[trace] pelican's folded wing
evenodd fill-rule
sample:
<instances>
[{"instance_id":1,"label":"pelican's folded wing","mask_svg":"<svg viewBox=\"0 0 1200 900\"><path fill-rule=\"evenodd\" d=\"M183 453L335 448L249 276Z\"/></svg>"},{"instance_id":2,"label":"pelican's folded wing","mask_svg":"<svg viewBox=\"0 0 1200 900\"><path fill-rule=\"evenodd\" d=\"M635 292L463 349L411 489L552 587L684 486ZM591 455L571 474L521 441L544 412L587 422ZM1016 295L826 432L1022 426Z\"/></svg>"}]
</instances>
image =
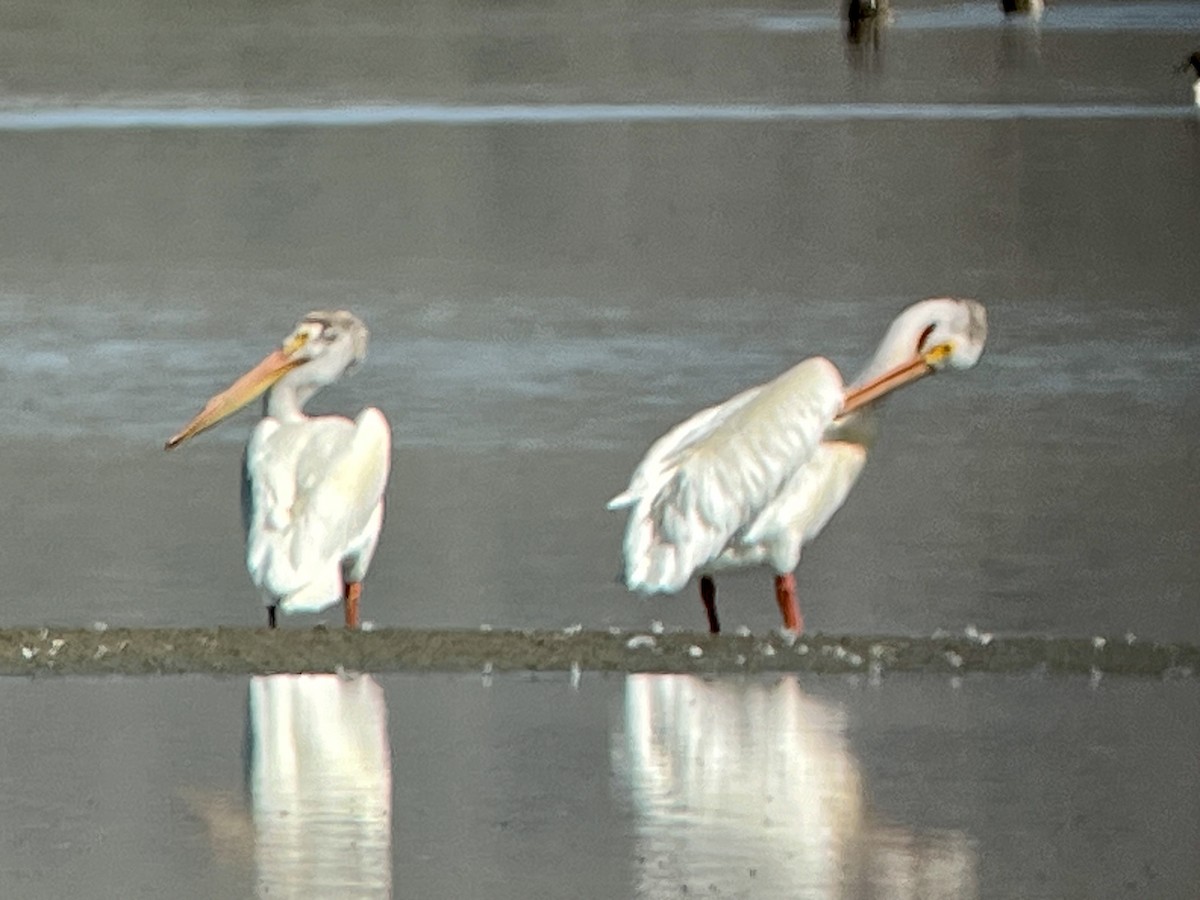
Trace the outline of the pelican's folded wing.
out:
<instances>
[{"instance_id":1,"label":"pelican's folded wing","mask_svg":"<svg viewBox=\"0 0 1200 900\"><path fill-rule=\"evenodd\" d=\"M356 420L353 438L341 446L325 467L323 476L318 473L312 478L311 499L305 511L306 543L320 547L319 553L327 558L338 557L357 542L370 521L383 496L390 467L390 430L384 417L378 410L372 408L363 411Z\"/></svg>"},{"instance_id":2,"label":"pelican's folded wing","mask_svg":"<svg viewBox=\"0 0 1200 900\"><path fill-rule=\"evenodd\" d=\"M816 451L826 430L841 409L845 389L839 372L829 361L816 356L801 363L764 385L751 389L682 423L654 444L635 472L629 488L609 503L610 508L632 507L624 543L626 583L631 589L668 592L680 589L696 571L715 559L738 532L749 526L789 479Z\"/></svg>"}]
</instances>

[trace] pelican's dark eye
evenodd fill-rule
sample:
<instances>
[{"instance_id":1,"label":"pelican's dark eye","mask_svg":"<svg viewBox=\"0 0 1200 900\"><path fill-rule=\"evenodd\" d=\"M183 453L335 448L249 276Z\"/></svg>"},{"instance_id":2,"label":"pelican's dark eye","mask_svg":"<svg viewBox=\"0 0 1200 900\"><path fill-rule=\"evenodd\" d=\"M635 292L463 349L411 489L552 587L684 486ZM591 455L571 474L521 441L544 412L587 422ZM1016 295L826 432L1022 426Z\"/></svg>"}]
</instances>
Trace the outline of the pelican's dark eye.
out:
<instances>
[{"instance_id":1,"label":"pelican's dark eye","mask_svg":"<svg viewBox=\"0 0 1200 900\"><path fill-rule=\"evenodd\" d=\"M925 345L935 329L935 325L930 323L922 332L917 343L917 353L923 351Z\"/></svg>"},{"instance_id":2,"label":"pelican's dark eye","mask_svg":"<svg viewBox=\"0 0 1200 900\"><path fill-rule=\"evenodd\" d=\"M319 336L320 340L325 343L332 343L339 335L335 329L327 327L322 330Z\"/></svg>"}]
</instances>

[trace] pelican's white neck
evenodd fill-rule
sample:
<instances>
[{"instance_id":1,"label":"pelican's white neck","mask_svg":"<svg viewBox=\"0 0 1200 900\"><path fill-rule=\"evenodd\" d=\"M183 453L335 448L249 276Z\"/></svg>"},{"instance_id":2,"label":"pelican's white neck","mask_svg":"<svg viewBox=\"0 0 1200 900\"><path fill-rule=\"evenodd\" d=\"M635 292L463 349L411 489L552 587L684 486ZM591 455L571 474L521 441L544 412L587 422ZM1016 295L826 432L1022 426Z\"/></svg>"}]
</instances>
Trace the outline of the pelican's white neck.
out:
<instances>
[{"instance_id":1,"label":"pelican's white neck","mask_svg":"<svg viewBox=\"0 0 1200 900\"><path fill-rule=\"evenodd\" d=\"M922 332L928 324L928 314L924 309L911 307L899 315L891 324L880 343L872 359L856 377L851 387L859 386L870 381L913 358Z\"/></svg>"},{"instance_id":2,"label":"pelican's white neck","mask_svg":"<svg viewBox=\"0 0 1200 900\"><path fill-rule=\"evenodd\" d=\"M284 423L297 423L308 419L303 407L322 386L308 382L297 382L284 376L267 394L264 400L264 415Z\"/></svg>"}]
</instances>

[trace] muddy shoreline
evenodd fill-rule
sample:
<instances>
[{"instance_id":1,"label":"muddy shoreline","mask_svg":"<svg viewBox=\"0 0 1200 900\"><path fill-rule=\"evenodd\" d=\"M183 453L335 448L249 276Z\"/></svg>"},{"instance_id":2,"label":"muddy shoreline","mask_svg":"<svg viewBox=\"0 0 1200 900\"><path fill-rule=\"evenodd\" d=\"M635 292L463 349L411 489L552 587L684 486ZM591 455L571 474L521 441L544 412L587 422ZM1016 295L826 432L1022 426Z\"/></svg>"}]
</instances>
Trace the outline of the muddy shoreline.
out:
<instances>
[{"instance_id":1,"label":"muddy shoreline","mask_svg":"<svg viewBox=\"0 0 1200 900\"><path fill-rule=\"evenodd\" d=\"M1113 638L1057 638L970 636L930 637L807 635L791 644L778 634L756 636L592 631L381 630L354 633L340 630L188 629L72 629L30 628L0 630L0 675L58 675L261 674L284 672L514 671L682 672L699 674L772 672L857 673L875 677L889 672L958 673L1044 673L1190 678L1200 675L1200 647Z\"/></svg>"}]
</instances>

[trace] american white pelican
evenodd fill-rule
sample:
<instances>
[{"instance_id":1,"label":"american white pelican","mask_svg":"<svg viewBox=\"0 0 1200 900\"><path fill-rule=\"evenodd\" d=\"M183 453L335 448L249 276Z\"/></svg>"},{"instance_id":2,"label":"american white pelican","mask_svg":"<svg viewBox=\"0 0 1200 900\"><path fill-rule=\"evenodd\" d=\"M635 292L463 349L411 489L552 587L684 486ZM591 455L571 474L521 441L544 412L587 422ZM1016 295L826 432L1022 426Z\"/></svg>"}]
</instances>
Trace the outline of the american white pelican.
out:
<instances>
[{"instance_id":1,"label":"american white pelican","mask_svg":"<svg viewBox=\"0 0 1200 900\"><path fill-rule=\"evenodd\" d=\"M316 612L343 600L346 627L358 628L361 584L376 548L383 520L383 495L390 467L390 428L379 409L367 408L353 421L340 416L308 417L302 407L322 387L332 383L366 357L368 331L359 319L347 311L314 311L303 318L281 346L224 391L211 398L199 414L165 444L168 450L211 427L269 390L262 419L254 429L244 453L243 512L247 543L247 567L267 609L269 627L275 627L277 606L285 612Z\"/></svg>"},{"instance_id":2,"label":"american white pelican","mask_svg":"<svg viewBox=\"0 0 1200 900\"><path fill-rule=\"evenodd\" d=\"M629 589L651 593L680 591L694 574L700 574L700 590L712 634L719 631L712 574L720 569L766 564L774 568L776 597L786 629L799 633L803 627L793 576L803 545L815 537L843 503L865 463L869 430L864 420L880 397L941 368L970 369L980 358L986 338L986 309L974 300L939 298L921 301L904 310L891 325L871 362L848 389L834 365L820 356L807 359L766 384L753 387L684 421L654 443L635 471L628 488L609 502L608 509L631 509L624 541L624 580Z\"/></svg>"}]
</instances>

